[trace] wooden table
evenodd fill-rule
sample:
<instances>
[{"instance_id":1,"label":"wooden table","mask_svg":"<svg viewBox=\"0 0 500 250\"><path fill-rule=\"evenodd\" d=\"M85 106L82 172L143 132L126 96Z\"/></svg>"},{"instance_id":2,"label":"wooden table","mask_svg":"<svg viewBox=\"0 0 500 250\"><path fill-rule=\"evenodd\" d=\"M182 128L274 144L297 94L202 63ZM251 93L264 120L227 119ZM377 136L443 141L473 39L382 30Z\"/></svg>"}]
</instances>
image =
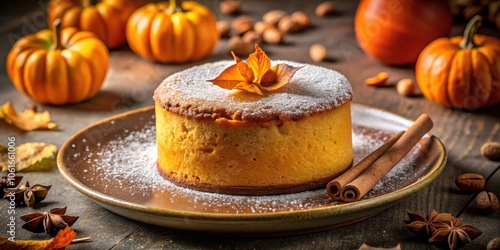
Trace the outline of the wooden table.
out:
<instances>
[{"instance_id":1,"label":"wooden table","mask_svg":"<svg viewBox=\"0 0 500 250\"><path fill-rule=\"evenodd\" d=\"M37 210L44 211L54 207L68 206L68 213L81 216L73 227L78 233L78 237L92 237L92 242L72 245L68 249L194 249L199 248L222 249L318 249L322 248L357 249L363 242L376 247L392 247L401 242L403 249L432 249L431 245L411 234L405 227L406 210L426 214L433 209L462 217L465 223L471 224L485 233L464 248L467 249L484 249L489 240L500 235L500 211L488 216L480 215L474 208L472 200L475 195L460 193L454 183L455 176L464 172L480 172L487 180L485 190L491 191L500 197L500 179L499 162L488 161L480 153L481 144L488 141L500 141L500 106L471 111L444 108L421 97L408 98L397 94L394 87L377 88L365 86L364 79L385 70L391 75L391 84L404 77L414 78L412 67L389 67L364 54L354 39L353 19L357 1L338 0L340 15L324 18L314 16L314 8L321 0L304 1L296 0L283 1L255 0L243 2L243 12L259 20L267 10L280 9L287 11L303 10L311 16L313 27L305 32L287 36L284 45L263 45L272 59L282 59L313 63L308 55L308 47L315 42L324 44L333 59L318 64L341 72L350 80L354 93L354 102L380 108L413 119L426 112L433 120L435 125L431 132L443 141L448 153L448 162L442 174L426 188L410 196L383 212L362 222L336 229L295 236L264 238L231 238L157 227L136 222L111 213L74 189L61 178L58 171L24 173L24 178L32 183L51 184L52 188L47 198ZM73 134L83 128L102 119L122 112L152 105L152 93L162 79L175 72L200 63L230 58L226 48L227 40L221 40L212 55L200 62L174 65L153 63L136 56L126 47L111 52L110 68L102 90L95 98L77 105L61 106L38 105L40 109L50 111L54 122L60 125L58 130L22 132L0 121L0 143L7 144L8 136L15 136L17 144L35 141L55 144L59 147ZM5 71L5 58L14 41L21 36L46 27L45 20L45 1L39 1L34 5L23 0L16 3L2 3L0 22L0 104L10 100L19 111L25 109L32 101L14 88ZM46 239L49 235L32 233L20 228L22 221L18 220L16 239ZM4 236L7 222L7 202L0 202L0 235ZM18 215L35 211L31 208L19 207L15 209ZM455 24L453 35L460 34L464 24ZM201 1L214 10L217 1ZM481 29L485 32L498 35L498 31ZM230 19L226 16L219 15L223 19Z\"/></svg>"}]
</instances>

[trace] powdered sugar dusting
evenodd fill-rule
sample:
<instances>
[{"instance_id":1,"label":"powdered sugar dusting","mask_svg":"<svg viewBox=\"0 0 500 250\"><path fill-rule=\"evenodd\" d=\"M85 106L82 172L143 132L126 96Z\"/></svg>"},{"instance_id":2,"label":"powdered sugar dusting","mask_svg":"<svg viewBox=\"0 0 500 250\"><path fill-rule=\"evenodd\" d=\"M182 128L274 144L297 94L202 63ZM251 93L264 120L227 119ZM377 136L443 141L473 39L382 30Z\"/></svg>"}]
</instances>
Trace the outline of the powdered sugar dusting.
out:
<instances>
[{"instance_id":1,"label":"powdered sugar dusting","mask_svg":"<svg viewBox=\"0 0 500 250\"><path fill-rule=\"evenodd\" d=\"M74 155L74 160L87 163L81 178L90 186L103 193L116 198L153 207L169 208L173 210L217 213L252 214L297 211L330 206L337 203L330 200L323 189L292 194L265 196L240 196L201 192L177 186L164 179L158 174L156 166L157 151L155 140L154 118L141 129L122 133L112 140L95 145L86 146L86 150ZM422 145L417 145L414 149L369 192L363 199L367 199L391 192L408 185L409 176L413 173L418 176L418 153ZM353 125L354 162L356 163L379 146L393 134L392 132L376 130L366 127Z\"/></svg>"},{"instance_id":2,"label":"powdered sugar dusting","mask_svg":"<svg viewBox=\"0 0 500 250\"><path fill-rule=\"evenodd\" d=\"M234 64L234 61L220 61L213 63L209 63L193 67L174 74L166 78L155 91L154 99L164 107L174 112L191 117L221 117L232 118L236 114L243 120L261 121L298 119L311 114L333 109L349 102L352 98L352 89L347 79L337 71L318 66L287 61L272 61L273 65L283 63L302 68L297 71L288 84L266 96L260 96L253 94L242 94L234 95L232 90L224 89L207 81L215 78L226 68Z\"/></svg>"}]
</instances>

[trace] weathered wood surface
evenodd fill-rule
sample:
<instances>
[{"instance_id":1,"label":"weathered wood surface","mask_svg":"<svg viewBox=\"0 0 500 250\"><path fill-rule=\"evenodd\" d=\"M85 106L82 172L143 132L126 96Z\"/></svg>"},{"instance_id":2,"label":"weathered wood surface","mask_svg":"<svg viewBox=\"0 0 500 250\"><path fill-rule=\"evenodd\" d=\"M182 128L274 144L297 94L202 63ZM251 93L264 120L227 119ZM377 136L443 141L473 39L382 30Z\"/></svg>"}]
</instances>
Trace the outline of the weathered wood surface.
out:
<instances>
[{"instance_id":1,"label":"weathered wood surface","mask_svg":"<svg viewBox=\"0 0 500 250\"><path fill-rule=\"evenodd\" d=\"M278 46L264 45L269 57L311 63L307 50L311 44L318 42L325 45L332 59L318 64L340 71L350 80L354 91L354 102L376 107L413 119L426 112L433 120L435 125L431 132L443 141L448 151L448 161L445 170L432 184L374 217L346 227L315 233L295 236L266 238L230 238L156 227L132 221L107 211L68 185L60 176L57 170L46 173L30 173L24 174L30 181L53 186L47 198L37 210L47 210L54 207L68 206L68 213L81 216L73 228L78 231L78 237L91 237L93 242L71 245L69 249L191 249L203 248L220 249L319 249L327 248L344 249L356 249L364 242L372 246L391 247L401 243L404 249L433 249L431 245L412 235L405 227L406 211L426 213L433 209L462 217L465 223L472 224L485 233L463 249L483 249L491 238L500 236L500 212L488 216L480 215L469 202L474 195L460 193L454 183L455 176L463 172L479 172L487 178L486 189L500 196L500 163L486 160L478 151L485 141L500 141L500 106L474 111L466 111L444 108L421 97L407 98L397 94L394 87L376 88L365 86L364 79L384 70L391 75L391 84L404 77L413 78L412 67L389 67L365 55L356 43L352 24L357 1L337 0L341 14L326 18L318 18L313 15L314 8L320 1L303 1L297 0L279 1L257 0L243 2L243 12L258 20L266 10L281 9L288 11L303 10L311 16L314 27L302 33L286 36L286 44ZM73 134L84 127L109 116L153 104L152 93L160 81L172 73L199 63L231 58L226 50L226 40L222 40L212 55L201 62L176 65L157 64L142 59L130 52L126 46L111 52L111 67L101 92L92 100L76 105L58 107L41 105L42 109L50 111L54 121L61 127L54 131L36 131L23 133L0 121L0 143L6 144L8 136L15 136L17 143L37 141L55 144L59 147ZM22 109L32 102L15 89L5 72L5 58L14 41L19 37L46 27L45 20L45 2L12 1L11 3L2 2L0 21L0 102L12 101L17 109ZM6 234L7 202L0 202L0 237ZM36 235L19 228L22 222L18 220L17 239L46 239L47 235ZM34 211L30 208L19 207L15 210L18 215ZM201 1L214 10L218 1ZM464 25L455 24L453 35L459 34ZM494 30L483 29L483 33L498 35ZM224 20L230 18L220 15Z\"/></svg>"}]
</instances>

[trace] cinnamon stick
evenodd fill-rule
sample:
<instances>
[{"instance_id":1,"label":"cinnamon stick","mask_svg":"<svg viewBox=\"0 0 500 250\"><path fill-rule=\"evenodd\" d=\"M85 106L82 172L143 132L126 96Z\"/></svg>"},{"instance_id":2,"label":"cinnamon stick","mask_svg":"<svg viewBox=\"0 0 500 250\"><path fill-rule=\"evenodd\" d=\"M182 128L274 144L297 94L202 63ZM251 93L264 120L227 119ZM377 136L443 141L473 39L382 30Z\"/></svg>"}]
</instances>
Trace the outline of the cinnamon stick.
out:
<instances>
[{"instance_id":1,"label":"cinnamon stick","mask_svg":"<svg viewBox=\"0 0 500 250\"><path fill-rule=\"evenodd\" d=\"M355 179L351 182L343 187L341 191L341 199L346 202L353 202L358 200L371 190L376 184L379 181L400 161L405 157L408 153L433 126L433 122L427 115L423 114L413 124L396 142L393 146L388 149L386 153L379 158L369 167Z\"/></svg>"},{"instance_id":2,"label":"cinnamon stick","mask_svg":"<svg viewBox=\"0 0 500 250\"><path fill-rule=\"evenodd\" d=\"M393 146L396 141L401 137L404 131L400 131L386 141L377 149L364 158L359 162L351 168L336 178L331 181L327 184L327 193L329 197L333 200L341 200L341 190L344 186L352 181L357 177L373 163L385 153L389 148Z\"/></svg>"}]
</instances>

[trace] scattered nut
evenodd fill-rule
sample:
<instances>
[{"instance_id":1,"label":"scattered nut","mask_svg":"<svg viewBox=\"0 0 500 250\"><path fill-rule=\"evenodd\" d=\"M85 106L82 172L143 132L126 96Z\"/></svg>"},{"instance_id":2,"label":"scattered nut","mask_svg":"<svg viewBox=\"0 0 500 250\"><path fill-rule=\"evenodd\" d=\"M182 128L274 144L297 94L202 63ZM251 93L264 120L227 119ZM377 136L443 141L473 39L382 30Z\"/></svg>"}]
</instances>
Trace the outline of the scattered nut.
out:
<instances>
[{"instance_id":1,"label":"scattered nut","mask_svg":"<svg viewBox=\"0 0 500 250\"><path fill-rule=\"evenodd\" d=\"M315 14L320 17L323 17L331 14L335 12L336 12L336 6L334 2L328 1L326 1L321 3L316 7L315 12Z\"/></svg>"},{"instance_id":2,"label":"scattered nut","mask_svg":"<svg viewBox=\"0 0 500 250\"><path fill-rule=\"evenodd\" d=\"M217 21L216 26L216 28L221 38L222 37L228 37L230 32L230 25L228 21L226 21L220 20L222 21Z\"/></svg>"},{"instance_id":3,"label":"scattered nut","mask_svg":"<svg viewBox=\"0 0 500 250\"><path fill-rule=\"evenodd\" d=\"M274 26L280 21L280 19L287 15L288 14L284 11L280 10L272 10L267 12L263 15L262 19L264 23L270 24Z\"/></svg>"},{"instance_id":4,"label":"scattered nut","mask_svg":"<svg viewBox=\"0 0 500 250\"><path fill-rule=\"evenodd\" d=\"M244 33L253 29L253 21L251 17L249 16L243 15L235 18L232 22L232 29L238 34L244 34Z\"/></svg>"},{"instance_id":5,"label":"scattered nut","mask_svg":"<svg viewBox=\"0 0 500 250\"><path fill-rule=\"evenodd\" d=\"M365 80L365 84L373 86L385 86L389 77L388 73L386 72L379 72L377 76L369 78Z\"/></svg>"},{"instance_id":6,"label":"scattered nut","mask_svg":"<svg viewBox=\"0 0 500 250\"><path fill-rule=\"evenodd\" d=\"M494 193L490 192L482 191L476 196L475 200L477 208L479 208L483 214L487 214L485 215L491 214L495 212L499 209L499 203L498 199L495 195Z\"/></svg>"},{"instance_id":7,"label":"scattered nut","mask_svg":"<svg viewBox=\"0 0 500 250\"><path fill-rule=\"evenodd\" d=\"M284 17L280 19L277 26L280 31L284 33L292 33L301 30L301 28L300 24L295 21L289 16L284 16Z\"/></svg>"},{"instance_id":8,"label":"scattered nut","mask_svg":"<svg viewBox=\"0 0 500 250\"><path fill-rule=\"evenodd\" d=\"M500 160L500 142L487 142L483 144L480 150L482 155L487 158L491 160Z\"/></svg>"},{"instance_id":9,"label":"scattered nut","mask_svg":"<svg viewBox=\"0 0 500 250\"><path fill-rule=\"evenodd\" d=\"M412 96L416 94L416 86L413 80L408 78L403 79L399 80L396 86L397 93L403 96Z\"/></svg>"},{"instance_id":10,"label":"scattered nut","mask_svg":"<svg viewBox=\"0 0 500 250\"><path fill-rule=\"evenodd\" d=\"M296 11L290 15L293 20L299 24L302 28L303 29L308 27L309 25L310 27L310 19L308 15L301 11Z\"/></svg>"},{"instance_id":11,"label":"scattered nut","mask_svg":"<svg viewBox=\"0 0 500 250\"><path fill-rule=\"evenodd\" d=\"M491 239L488 243L486 247L486 250L500 250L500 238L498 237Z\"/></svg>"},{"instance_id":12,"label":"scattered nut","mask_svg":"<svg viewBox=\"0 0 500 250\"><path fill-rule=\"evenodd\" d=\"M458 188L463 191L473 192L482 190L485 184L485 180L483 176L479 174L475 173L465 173L458 175L455 180L455 183Z\"/></svg>"},{"instance_id":13,"label":"scattered nut","mask_svg":"<svg viewBox=\"0 0 500 250\"><path fill-rule=\"evenodd\" d=\"M255 23L254 26L253 30L258 33L263 33L265 29L272 27L273 27L273 25L265 23L261 21L259 21Z\"/></svg>"},{"instance_id":14,"label":"scattered nut","mask_svg":"<svg viewBox=\"0 0 500 250\"><path fill-rule=\"evenodd\" d=\"M221 13L228 15L236 14L239 13L241 5L241 2L237 0L224 0L219 3L219 9Z\"/></svg>"},{"instance_id":15,"label":"scattered nut","mask_svg":"<svg viewBox=\"0 0 500 250\"><path fill-rule=\"evenodd\" d=\"M326 59L327 55L327 53L326 49L323 45L319 44L314 44L310 47L309 52L309 54L312 60L316 62L320 62Z\"/></svg>"},{"instance_id":16,"label":"scattered nut","mask_svg":"<svg viewBox=\"0 0 500 250\"><path fill-rule=\"evenodd\" d=\"M261 44L262 42L262 34L254 31L248 31L243 35L242 39L245 43L256 44Z\"/></svg>"},{"instance_id":17,"label":"scattered nut","mask_svg":"<svg viewBox=\"0 0 500 250\"><path fill-rule=\"evenodd\" d=\"M229 51L233 51L236 55L243 56L247 56L254 51L254 44L245 42L241 37L237 36L232 36L228 41L228 49Z\"/></svg>"},{"instance_id":18,"label":"scattered nut","mask_svg":"<svg viewBox=\"0 0 500 250\"><path fill-rule=\"evenodd\" d=\"M263 37L264 42L271 44L279 44L283 42L284 38L284 37L283 33L276 28L272 27L271 28L265 29L262 35Z\"/></svg>"}]
</instances>

